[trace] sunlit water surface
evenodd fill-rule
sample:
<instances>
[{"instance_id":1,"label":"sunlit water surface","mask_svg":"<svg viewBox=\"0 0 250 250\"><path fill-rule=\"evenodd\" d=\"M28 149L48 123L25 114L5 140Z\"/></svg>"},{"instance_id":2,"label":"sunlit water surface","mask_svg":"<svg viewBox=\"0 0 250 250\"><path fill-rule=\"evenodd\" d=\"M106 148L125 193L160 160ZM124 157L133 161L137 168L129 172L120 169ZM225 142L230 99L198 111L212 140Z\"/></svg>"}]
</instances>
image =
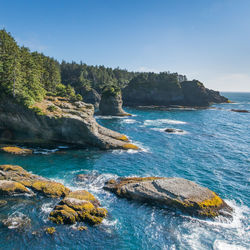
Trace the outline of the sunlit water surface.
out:
<instances>
[{"instance_id":1,"label":"sunlit water surface","mask_svg":"<svg viewBox=\"0 0 250 250\"><path fill-rule=\"evenodd\" d=\"M97 117L98 123L127 135L133 143L139 145L142 150L138 152L117 150L103 151L97 149L77 150L61 149L57 151L37 150L36 154L28 156L14 156L3 153L0 154L0 164L17 164L32 172L61 182L72 189L86 189L93 193L109 211L109 215L102 225L94 227L88 227L88 231L78 231L75 226L55 225L46 218L58 200L38 196L37 198L21 197L10 198L8 205L0 208L0 220L24 216L28 216L31 220L31 226L18 230L14 228L6 228L0 221L0 249L7 249L179 249L250 249L250 237L249 229L250 221L249 207L250 125L250 114L230 112L230 109L250 109L250 93L225 93L223 94L236 103L213 105L215 109L158 111L148 110L125 109L134 116L125 118L103 117ZM118 198L113 194L103 190L103 186L106 180L118 176L174 176L186 178L214 190L235 209L232 222L219 217L216 221L193 218L179 212L164 210L160 208ZM79 174L88 174L92 177L84 183L76 182L75 177ZM176 128L184 130L184 133L169 134L164 132L164 128ZM43 228L54 225L57 232L53 235L49 235L43 232Z\"/></svg>"}]
</instances>

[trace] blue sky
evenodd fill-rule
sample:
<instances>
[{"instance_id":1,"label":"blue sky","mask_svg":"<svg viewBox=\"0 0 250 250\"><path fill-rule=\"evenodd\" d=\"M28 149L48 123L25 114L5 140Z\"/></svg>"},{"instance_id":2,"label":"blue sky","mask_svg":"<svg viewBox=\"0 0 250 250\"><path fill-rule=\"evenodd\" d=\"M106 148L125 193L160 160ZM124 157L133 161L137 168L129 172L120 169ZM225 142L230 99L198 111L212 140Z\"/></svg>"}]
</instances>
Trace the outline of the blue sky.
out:
<instances>
[{"instance_id":1,"label":"blue sky","mask_svg":"<svg viewBox=\"0 0 250 250\"><path fill-rule=\"evenodd\" d=\"M166 71L177 72L181 74L186 74L189 79L200 79L207 87L224 91L250 91L250 0L101 0L20 0L0 0L0 28L5 27L16 39L19 45L24 45L60 60L73 61L82 61L88 64L125 68L129 70L140 71Z\"/></svg>"}]
</instances>

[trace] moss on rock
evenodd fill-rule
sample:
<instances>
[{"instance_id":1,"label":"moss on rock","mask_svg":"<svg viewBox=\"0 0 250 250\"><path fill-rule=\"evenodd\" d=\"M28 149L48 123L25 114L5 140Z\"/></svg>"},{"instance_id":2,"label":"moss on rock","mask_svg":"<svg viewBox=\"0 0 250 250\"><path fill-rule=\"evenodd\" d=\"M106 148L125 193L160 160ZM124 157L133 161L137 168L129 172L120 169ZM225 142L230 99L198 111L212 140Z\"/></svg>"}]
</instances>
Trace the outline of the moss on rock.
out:
<instances>
[{"instance_id":1,"label":"moss on rock","mask_svg":"<svg viewBox=\"0 0 250 250\"><path fill-rule=\"evenodd\" d=\"M2 147L1 150L7 153L9 153L17 155L23 155L32 154L32 150L30 149L24 149L19 147L13 146L5 146L7 147Z\"/></svg>"},{"instance_id":2,"label":"moss on rock","mask_svg":"<svg viewBox=\"0 0 250 250\"><path fill-rule=\"evenodd\" d=\"M0 194L3 195L9 195L18 194L31 193L25 186L20 183L12 181L2 180L0 180Z\"/></svg>"}]
</instances>

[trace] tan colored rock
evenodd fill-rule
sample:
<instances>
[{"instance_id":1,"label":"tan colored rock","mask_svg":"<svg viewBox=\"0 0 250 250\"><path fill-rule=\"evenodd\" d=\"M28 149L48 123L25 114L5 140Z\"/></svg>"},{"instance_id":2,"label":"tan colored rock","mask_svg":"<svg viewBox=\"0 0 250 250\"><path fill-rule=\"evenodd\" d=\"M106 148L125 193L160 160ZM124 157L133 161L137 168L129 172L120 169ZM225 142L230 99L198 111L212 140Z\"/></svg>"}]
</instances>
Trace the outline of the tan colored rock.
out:
<instances>
[{"instance_id":1,"label":"tan colored rock","mask_svg":"<svg viewBox=\"0 0 250 250\"><path fill-rule=\"evenodd\" d=\"M20 183L12 181L2 180L0 180L0 195L5 195L22 194L29 194L31 193L25 186Z\"/></svg>"},{"instance_id":2,"label":"tan colored rock","mask_svg":"<svg viewBox=\"0 0 250 250\"><path fill-rule=\"evenodd\" d=\"M214 217L220 215L230 216L231 208L214 192L191 181L181 178L174 178L146 177L144 178L133 177L129 178L122 178L117 180L111 180L106 183L105 189L113 192L122 197L125 197L134 200L152 203L156 203L161 205L180 209L191 214L207 217Z\"/></svg>"},{"instance_id":3,"label":"tan colored rock","mask_svg":"<svg viewBox=\"0 0 250 250\"><path fill-rule=\"evenodd\" d=\"M0 149L6 153L8 153L16 155L25 155L32 154L32 150L31 149L23 148L16 147L10 146L6 147L3 147Z\"/></svg>"}]
</instances>

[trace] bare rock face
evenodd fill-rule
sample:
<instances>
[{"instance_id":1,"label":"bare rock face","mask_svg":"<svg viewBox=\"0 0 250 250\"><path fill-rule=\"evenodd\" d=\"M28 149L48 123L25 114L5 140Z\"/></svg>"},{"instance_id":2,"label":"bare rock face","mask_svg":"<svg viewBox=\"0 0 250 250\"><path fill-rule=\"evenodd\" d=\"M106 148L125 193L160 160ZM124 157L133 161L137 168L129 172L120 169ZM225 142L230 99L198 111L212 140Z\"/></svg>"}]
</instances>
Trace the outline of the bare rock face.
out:
<instances>
[{"instance_id":1,"label":"bare rock face","mask_svg":"<svg viewBox=\"0 0 250 250\"><path fill-rule=\"evenodd\" d=\"M204 107L208 106L213 103L218 103L229 102L228 99L220 95L219 92L207 89L202 83L196 80L190 81L184 81L180 83L175 78L174 76L165 79L161 79L159 74L158 78L153 78L153 79L142 77L144 76L138 76L131 80L131 82L122 90L123 100L125 106L163 106L167 107L173 105L193 106L198 107Z\"/></svg>"},{"instance_id":2,"label":"bare rock face","mask_svg":"<svg viewBox=\"0 0 250 250\"><path fill-rule=\"evenodd\" d=\"M178 208L190 214L207 217L214 217L220 215L228 215L232 210L216 193L191 181L181 178L171 178L149 177L141 178L134 177L130 178L122 178L117 180L111 180L106 183L105 189L114 192L119 196L134 200L163 205L172 208Z\"/></svg>"},{"instance_id":3,"label":"bare rock face","mask_svg":"<svg viewBox=\"0 0 250 250\"><path fill-rule=\"evenodd\" d=\"M80 102L70 103L66 98L56 97L49 97L41 102L35 104L33 108L29 109L21 105L16 103L12 99L7 99L0 101L0 142L15 143L48 144L65 143L77 145L82 147L95 146L104 149L114 149L118 148L123 149L127 149L129 143L127 137L121 134L101 126L97 123L93 116L94 112L93 105Z\"/></svg>"},{"instance_id":4,"label":"bare rock face","mask_svg":"<svg viewBox=\"0 0 250 250\"><path fill-rule=\"evenodd\" d=\"M109 86L111 87L106 87L103 91L99 107L99 114L102 115L122 116L130 116L130 114L126 113L122 108L122 103L123 103L120 89L118 89L115 87Z\"/></svg>"},{"instance_id":5,"label":"bare rock face","mask_svg":"<svg viewBox=\"0 0 250 250\"><path fill-rule=\"evenodd\" d=\"M100 94L94 89L90 87L86 86L83 86L77 89L77 93L78 93L82 96L85 103L89 103L93 105L94 105L95 110L99 108L99 105L101 98Z\"/></svg>"}]
</instances>

